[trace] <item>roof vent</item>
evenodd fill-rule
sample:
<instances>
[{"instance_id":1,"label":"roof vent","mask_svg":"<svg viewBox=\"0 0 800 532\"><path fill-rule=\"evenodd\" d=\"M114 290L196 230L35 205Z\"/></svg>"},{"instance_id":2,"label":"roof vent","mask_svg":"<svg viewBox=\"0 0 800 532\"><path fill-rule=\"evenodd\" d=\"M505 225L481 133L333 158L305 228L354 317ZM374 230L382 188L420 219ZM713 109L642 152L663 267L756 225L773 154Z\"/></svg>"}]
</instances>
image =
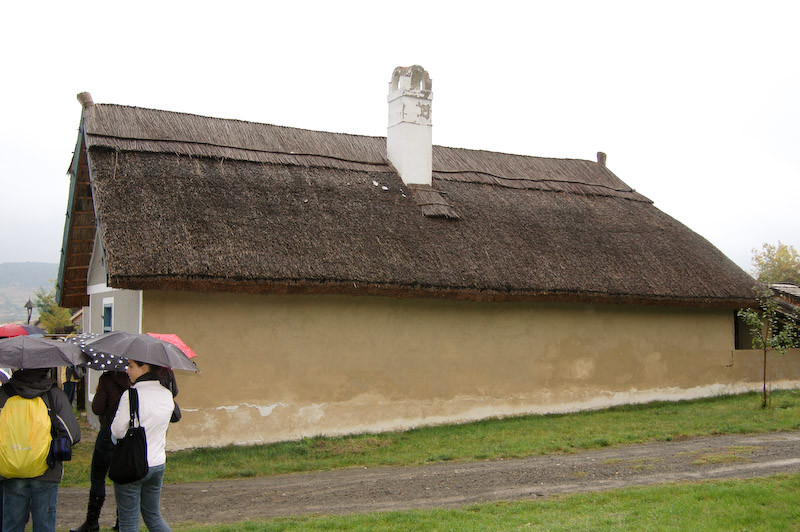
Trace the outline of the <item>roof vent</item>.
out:
<instances>
[{"instance_id":1,"label":"roof vent","mask_svg":"<svg viewBox=\"0 0 800 532\"><path fill-rule=\"evenodd\" d=\"M442 218L450 220L459 220L460 216L450 204L445 200L443 192L434 189L429 185L411 184L407 186L411 192L417 204L421 209L424 216L430 218Z\"/></svg>"}]
</instances>

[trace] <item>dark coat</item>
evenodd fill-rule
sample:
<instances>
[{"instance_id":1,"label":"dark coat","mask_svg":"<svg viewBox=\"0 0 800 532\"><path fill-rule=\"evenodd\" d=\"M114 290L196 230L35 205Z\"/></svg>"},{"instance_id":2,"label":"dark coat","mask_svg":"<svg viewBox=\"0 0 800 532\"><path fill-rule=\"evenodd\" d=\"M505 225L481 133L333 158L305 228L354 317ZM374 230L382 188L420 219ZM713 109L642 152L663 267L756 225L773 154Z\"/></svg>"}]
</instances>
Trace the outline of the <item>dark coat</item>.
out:
<instances>
[{"instance_id":1,"label":"dark coat","mask_svg":"<svg viewBox=\"0 0 800 532\"><path fill-rule=\"evenodd\" d=\"M131 384L127 373L118 371L108 371L103 373L100 377L95 395L92 401L92 410L94 414L98 415L101 427L105 428L110 426L116 413L120 398L123 392L129 388Z\"/></svg>"}]
</instances>

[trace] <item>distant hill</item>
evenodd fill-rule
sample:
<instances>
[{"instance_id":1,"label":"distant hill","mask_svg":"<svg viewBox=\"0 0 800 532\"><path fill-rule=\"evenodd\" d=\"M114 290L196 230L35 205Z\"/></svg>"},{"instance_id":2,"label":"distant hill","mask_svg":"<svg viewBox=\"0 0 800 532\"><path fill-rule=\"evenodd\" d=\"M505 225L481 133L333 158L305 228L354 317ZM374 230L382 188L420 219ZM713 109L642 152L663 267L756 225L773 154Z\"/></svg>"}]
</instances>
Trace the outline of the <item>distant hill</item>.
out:
<instances>
[{"instance_id":1,"label":"distant hill","mask_svg":"<svg viewBox=\"0 0 800 532\"><path fill-rule=\"evenodd\" d=\"M58 264L30 262L23 263L0 263L0 324L8 322L23 321L27 319L27 312L24 306L29 298L33 301L36 290L41 287L50 289L58 274ZM36 317L35 308L32 320Z\"/></svg>"}]
</instances>

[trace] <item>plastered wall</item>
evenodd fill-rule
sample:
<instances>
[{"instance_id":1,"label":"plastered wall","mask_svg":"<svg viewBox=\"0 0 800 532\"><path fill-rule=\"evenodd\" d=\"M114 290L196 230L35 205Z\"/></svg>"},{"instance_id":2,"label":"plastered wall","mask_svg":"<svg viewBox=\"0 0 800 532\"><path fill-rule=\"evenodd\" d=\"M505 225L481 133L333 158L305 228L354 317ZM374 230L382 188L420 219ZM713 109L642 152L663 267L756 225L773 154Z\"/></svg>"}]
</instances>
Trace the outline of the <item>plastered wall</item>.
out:
<instances>
[{"instance_id":1,"label":"plastered wall","mask_svg":"<svg viewBox=\"0 0 800 532\"><path fill-rule=\"evenodd\" d=\"M759 389L761 378L761 355L754 351L734 351L733 310L691 310L671 308L514 303L485 303L342 296L272 296L170 292L145 292L143 296L143 331L177 333L196 350L200 375L178 372L183 420L169 429L169 448L279 441L311 436L402 429L425 424L467 421L491 416L567 411L658 399L679 399ZM772 362L769 368L777 386L794 386L800 378L800 352L793 352Z\"/></svg>"}]
</instances>

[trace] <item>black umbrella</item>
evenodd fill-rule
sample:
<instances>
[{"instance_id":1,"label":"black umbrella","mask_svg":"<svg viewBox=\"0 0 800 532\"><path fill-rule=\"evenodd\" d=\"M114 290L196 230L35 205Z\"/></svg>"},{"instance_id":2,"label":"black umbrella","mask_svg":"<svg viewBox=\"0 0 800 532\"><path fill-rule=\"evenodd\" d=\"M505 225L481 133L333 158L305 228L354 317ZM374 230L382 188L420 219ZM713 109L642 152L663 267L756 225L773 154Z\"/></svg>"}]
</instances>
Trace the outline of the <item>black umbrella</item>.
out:
<instances>
[{"instance_id":1,"label":"black umbrella","mask_svg":"<svg viewBox=\"0 0 800 532\"><path fill-rule=\"evenodd\" d=\"M114 331L100 335L95 339L88 341L82 349L89 354L96 352L103 353L169 368L176 370L199 371L196 365L176 346L169 342L161 340L147 334L130 333L119 331Z\"/></svg>"},{"instance_id":2,"label":"black umbrella","mask_svg":"<svg viewBox=\"0 0 800 532\"><path fill-rule=\"evenodd\" d=\"M127 358L104 352L92 348L88 348L87 344L102 335L99 333L82 333L75 336L65 338L64 341L71 343L79 347L90 359L86 364L87 367L101 371L125 371L128 366L128 360Z\"/></svg>"},{"instance_id":3,"label":"black umbrella","mask_svg":"<svg viewBox=\"0 0 800 532\"><path fill-rule=\"evenodd\" d=\"M82 352L77 346L56 340L26 336L19 336L11 338L0 339L0 366L24 369L49 368L59 366L70 366L84 364L89 361L89 357Z\"/></svg>"}]
</instances>

